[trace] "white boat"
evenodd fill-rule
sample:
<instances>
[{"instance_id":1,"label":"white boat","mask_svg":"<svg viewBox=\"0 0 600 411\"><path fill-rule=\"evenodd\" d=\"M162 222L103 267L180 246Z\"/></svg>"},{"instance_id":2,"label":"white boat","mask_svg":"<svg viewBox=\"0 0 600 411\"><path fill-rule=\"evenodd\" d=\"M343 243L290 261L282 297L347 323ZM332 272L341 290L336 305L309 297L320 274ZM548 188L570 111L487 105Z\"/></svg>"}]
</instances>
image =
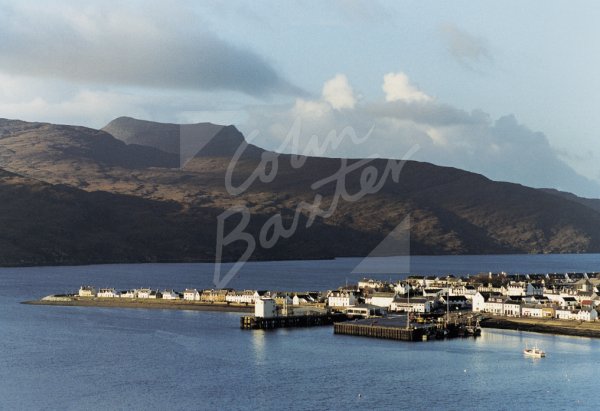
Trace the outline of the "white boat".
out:
<instances>
[{"instance_id":1,"label":"white boat","mask_svg":"<svg viewBox=\"0 0 600 411\"><path fill-rule=\"evenodd\" d=\"M536 346L532 347L534 348L528 348L526 347L523 352L525 356L527 356L537 358L541 358L546 356L545 352Z\"/></svg>"}]
</instances>

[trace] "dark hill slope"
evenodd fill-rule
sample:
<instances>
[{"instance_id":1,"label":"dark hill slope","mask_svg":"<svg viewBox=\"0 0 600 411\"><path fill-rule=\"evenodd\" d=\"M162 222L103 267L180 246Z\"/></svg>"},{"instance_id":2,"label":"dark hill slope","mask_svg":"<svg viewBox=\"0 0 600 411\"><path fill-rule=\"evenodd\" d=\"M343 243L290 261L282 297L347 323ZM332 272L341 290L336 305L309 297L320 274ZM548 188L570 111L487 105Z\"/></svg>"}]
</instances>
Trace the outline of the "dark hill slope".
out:
<instances>
[{"instance_id":1,"label":"dark hill slope","mask_svg":"<svg viewBox=\"0 0 600 411\"><path fill-rule=\"evenodd\" d=\"M174 139L175 128L181 140L181 127L120 118L104 129L112 133L79 127L0 120L0 159L4 168L29 176L26 183L14 183L24 178L8 174L0 182L1 195L9 200L1 205L9 235L4 237L7 252L0 251L0 261L30 261L36 263L66 262L179 260L206 259L214 258L217 215L231 206L245 206L251 211L251 222L246 230L256 236L267 218L280 213L287 228L292 224L296 207L302 202L314 204L326 210L336 198L336 180L315 188L314 183L337 173L344 160L331 158L310 158L299 168L291 166L291 155L277 155L277 176L268 183L255 182L244 192L234 196L226 190L224 183L227 169L232 168L235 184L243 183L260 165L260 159L271 154L251 145L238 162L232 163L232 155L245 140L235 128L202 124L193 126L207 133L192 129L184 144L194 146L194 136L201 140L199 153L181 168ZM600 212L570 198L514 184L495 182L477 174L421 162L408 161L403 167L397 182L388 177L380 189L355 201L339 200L331 217L318 218L310 229L303 228L308 212L304 210L297 234L271 248L257 251L253 257L264 259L311 258L368 255L407 215L411 217L411 247L414 254L578 252L600 252ZM365 172L377 173L378 180L390 163L386 159L371 160L340 180L350 195L360 191ZM243 251L242 244L226 249L225 258L235 258Z\"/></svg>"}]
</instances>

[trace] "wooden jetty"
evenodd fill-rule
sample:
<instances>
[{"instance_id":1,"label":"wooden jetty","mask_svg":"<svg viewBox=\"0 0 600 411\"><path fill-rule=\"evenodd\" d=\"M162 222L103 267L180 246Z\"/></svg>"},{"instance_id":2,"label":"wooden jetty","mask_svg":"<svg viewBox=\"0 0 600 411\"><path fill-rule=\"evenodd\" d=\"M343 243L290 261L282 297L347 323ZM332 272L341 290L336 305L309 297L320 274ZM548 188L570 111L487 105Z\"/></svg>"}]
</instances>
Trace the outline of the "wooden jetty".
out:
<instances>
[{"instance_id":1,"label":"wooden jetty","mask_svg":"<svg viewBox=\"0 0 600 411\"><path fill-rule=\"evenodd\" d=\"M270 329L296 327L306 327L330 325L339 322L347 321L348 317L344 314L336 313L332 313L328 314L307 315L293 316L282 316L270 318L266 318L251 316L245 316L241 317L241 329Z\"/></svg>"}]
</instances>

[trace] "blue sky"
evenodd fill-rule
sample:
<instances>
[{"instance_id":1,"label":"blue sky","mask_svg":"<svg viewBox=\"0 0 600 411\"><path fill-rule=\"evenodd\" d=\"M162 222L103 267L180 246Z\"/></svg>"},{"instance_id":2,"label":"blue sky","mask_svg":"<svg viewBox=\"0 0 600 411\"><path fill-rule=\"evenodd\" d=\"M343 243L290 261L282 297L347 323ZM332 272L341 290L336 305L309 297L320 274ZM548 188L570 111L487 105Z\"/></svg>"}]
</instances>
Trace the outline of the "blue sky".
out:
<instances>
[{"instance_id":1,"label":"blue sky","mask_svg":"<svg viewBox=\"0 0 600 411\"><path fill-rule=\"evenodd\" d=\"M600 198L600 153L596 112L600 107L600 57L592 46L600 36L600 6L591 1L566 2L562 1L418 1L368 2L339 0L328 2L92 2L0 2L0 117L77 124L99 128L115 117L125 115L157 121L232 123L267 148L304 151L303 142L351 127L360 136L372 131L365 144L344 141L317 154L336 156L371 156L401 157L417 148L411 158L478 171L492 178L541 187L552 187ZM301 122L301 146L292 148L281 145L297 121Z\"/></svg>"}]
</instances>

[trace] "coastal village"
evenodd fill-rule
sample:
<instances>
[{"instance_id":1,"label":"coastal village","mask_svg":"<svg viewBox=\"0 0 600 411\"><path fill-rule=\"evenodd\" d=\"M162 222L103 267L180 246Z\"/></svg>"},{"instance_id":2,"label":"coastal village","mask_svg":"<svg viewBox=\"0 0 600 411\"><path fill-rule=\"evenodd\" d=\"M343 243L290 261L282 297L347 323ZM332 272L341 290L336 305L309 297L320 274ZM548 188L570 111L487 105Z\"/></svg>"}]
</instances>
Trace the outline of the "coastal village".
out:
<instances>
[{"instance_id":1,"label":"coastal village","mask_svg":"<svg viewBox=\"0 0 600 411\"><path fill-rule=\"evenodd\" d=\"M118 291L113 288L97 288L83 285L75 295L45 297L45 301L59 301L63 299L76 299L149 301L179 302L183 304L196 304L254 308L256 317L266 318L334 312L360 316L364 318L396 313L413 313L423 315L438 313L471 311L475 313L509 317L551 318L562 320L585 321L597 321L600 302L600 273L525 274L486 273L463 277L451 275L443 276L428 276L412 275L403 280L395 282L365 278L354 284L342 286L335 290L323 291L281 291L216 289L155 290L148 288Z\"/></svg>"}]
</instances>

